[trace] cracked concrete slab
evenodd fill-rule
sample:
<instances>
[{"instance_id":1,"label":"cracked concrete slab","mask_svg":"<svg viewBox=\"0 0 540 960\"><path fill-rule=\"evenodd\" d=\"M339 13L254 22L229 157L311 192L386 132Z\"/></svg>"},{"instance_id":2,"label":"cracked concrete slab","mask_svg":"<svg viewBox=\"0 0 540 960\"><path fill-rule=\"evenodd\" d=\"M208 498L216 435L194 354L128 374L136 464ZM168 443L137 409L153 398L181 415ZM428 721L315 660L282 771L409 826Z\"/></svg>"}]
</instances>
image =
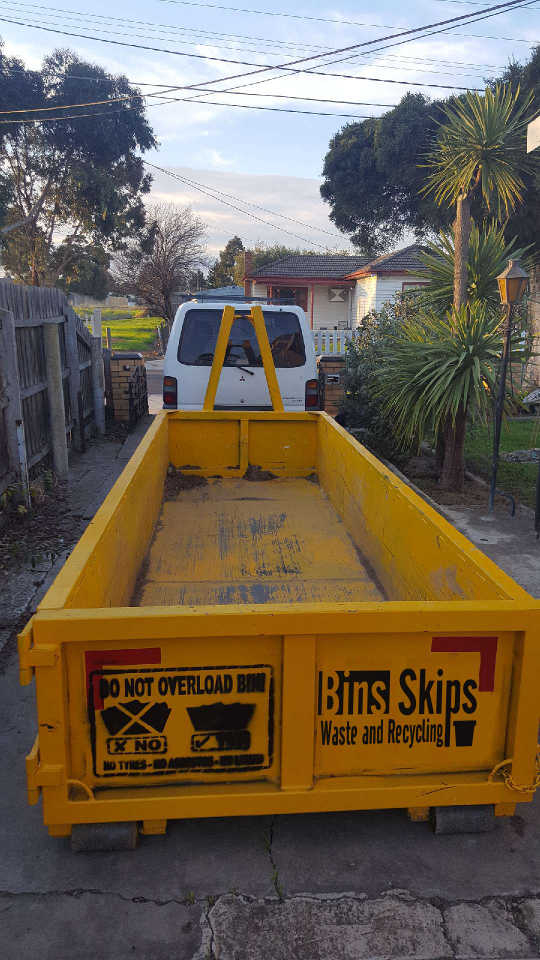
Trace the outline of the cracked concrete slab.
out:
<instances>
[{"instance_id":1,"label":"cracked concrete slab","mask_svg":"<svg viewBox=\"0 0 540 960\"><path fill-rule=\"evenodd\" d=\"M522 896L540 891L540 834L538 827L540 800L538 796L532 804L519 804L514 818L497 818L493 833L474 835L435 836L429 823L409 822L405 811L352 812L276 817L273 828L272 856L285 894L359 892L374 896L393 888L406 889L420 897L440 897L448 899L480 899L486 896Z\"/></svg>"},{"instance_id":2,"label":"cracked concrete slab","mask_svg":"<svg viewBox=\"0 0 540 960\"><path fill-rule=\"evenodd\" d=\"M538 955L540 956L540 899L526 899L517 906L517 913L521 919L522 925L525 929L529 937L535 941L538 948Z\"/></svg>"},{"instance_id":3,"label":"cracked concrete slab","mask_svg":"<svg viewBox=\"0 0 540 960\"><path fill-rule=\"evenodd\" d=\"M512 960L534 956L532 944L516 925L511 912L506 904L499 899L483 904L462 903L452 906L445 910L445 920L447 935L454 948L456 959L463 960L470 958L512 958Z\"/></svg>"},{"instance_id":4,"label":"cracked concrete slab","mask_svg":"<svg viewBox=\"0 0 540 960\"><path fill-rule=\"evenodd\" d=\"M346 897L326 900L304 897L283 901L264 901L225 895L207 913L208 926L202 948L221 960L291 960L370 960L389 960L394 957L410 960L429 960L452 956L445 938L441 912L429 903L390 896L371 901Z\"/></svg>"},{"instance_id":5,"label":"cracked concrete slab","mask_svg":"<svg viewBox=\"0 0 540 960\"><path fill-rule=\"evenodd\" d=\"M67 957L71 960L114 960L167 960L192 957L198 949L201 941L201 906L175 903L136 902L100 893L75 893L67 895L53 893L46 896L0 896L0 922L2 933L2 960L21 960L21 958L38 957L42 960L59 960Z\"/></svg>"}]
</instances>

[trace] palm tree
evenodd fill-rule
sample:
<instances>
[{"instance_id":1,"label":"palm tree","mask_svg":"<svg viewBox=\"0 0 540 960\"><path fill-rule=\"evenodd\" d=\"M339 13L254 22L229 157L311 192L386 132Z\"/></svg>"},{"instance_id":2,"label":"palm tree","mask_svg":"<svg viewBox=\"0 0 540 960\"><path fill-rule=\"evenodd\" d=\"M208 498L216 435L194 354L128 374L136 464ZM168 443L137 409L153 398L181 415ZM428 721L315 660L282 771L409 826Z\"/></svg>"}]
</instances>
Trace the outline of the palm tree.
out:
<instances>
[{"instance_id":1,"label":"palm tree","mask_svg":"<svg viewBox=\"0 0 540 960\"><path fill-rule=\"evenodd\" d=\"M469 92L442 108L446 118L441 123L434 148L426 164L431 171L423 193L432 194L439 205L455 203L453 304L455 317L466 304L468 297L468 268L471 227L471 203L476 198L498 219L507 218L523 197L524 183L521 174L527 164L524 143L525 131L528 120L526 114L531 104L532 94L522 97L518 86L514 92L510 84L497 85L481 94ZM462 488L464 480L464 445L467 411L461 410L456 421L443 424L437 438L438 457L443 461L441 483L446 487L456 485Z\"/></svg>"},{"instance_id":2,"label":"palm tree","mask_svg":"<svg viewBox=\"0 0 540 960\"><path fill-rule=\"evenodd\" d=\"M456 204L456 216L454 228L455 248L453 305L457 310L467 302L468 256L471 226L471 202L479 195L484 206L499 219L508 217L518 203L522 202L524 186L521 174L526 165L524 142L528 111L533 94L521 99L519 86L514 92L510 84L502 85L497 84L493 89L487 88L484 95L470 92L442 108L446 118L440 125L434 149L428 159L427 165L431 172L423 192L433 195L438 205Z\"/></svg>"},{"instance_id":3,"label":"palm tree","mask_svg":"<svg viewBox=\"0 0 540 960\"><path fill-rule=\"evenodd\" d=\"M507 242L504 235L504 228L493 219L478 227L473 221L471 225L467 271L467 300L485 300L495 307L500 302L496 278L506 266L510 257L522 261L530 248L518 248L516 237ZM455 255L454 250L454 237L451 231L440 231L436 241L426 243L420 256L425 268L423 275L428 282L421 292L434 306L447 310L452 309Z\"/></svg>"},{"instance_id":4,"label":"palm tree","mask_svg":"<svg viewBox=\"0 0 540 960\"><path fill-rule=\"evenodd\" d=\"M399 331L386 345L385 355L378 371L379 395L386 399L386 413L404 447L413 443L420 444L426 433L443 434L448 448L464 443L467 416L487 417L493 396L502 343L502 337L499 313L484 302L472 301L470 305L441 315L435 312L420 312L405 319ZM464 474L463 457L445 457L440 484L447 489L458 489L463 486ZM520 347L516 339L513 357L518 358Z\"/></svg>"}]
</instances>

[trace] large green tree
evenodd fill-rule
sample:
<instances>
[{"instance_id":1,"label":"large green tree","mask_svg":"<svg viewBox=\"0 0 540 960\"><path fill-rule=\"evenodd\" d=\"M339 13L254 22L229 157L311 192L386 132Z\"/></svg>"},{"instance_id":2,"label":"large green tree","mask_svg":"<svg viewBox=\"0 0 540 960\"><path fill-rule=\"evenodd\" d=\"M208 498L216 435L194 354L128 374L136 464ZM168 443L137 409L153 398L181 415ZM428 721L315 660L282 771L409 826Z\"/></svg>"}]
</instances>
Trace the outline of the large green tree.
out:
<instances>
[{"instance_id":1,"label":"large green tree","mask_svg":"<svg viewBox=\"0 0 540 960\"><path fill-rule=\"evenodd\" d=\"M413 231L418 239L451 225L454 215L452 209L439 207L431 197L419 194L426 172L422 165L436 135L444 104L456 103L455 97L431 102L421 94L407 94L398 105L378 118L345 125L331 140L324 164L321 194L331 207L330 217L366 254L384 252L401 240L406 231ZM507 241L516 236L520 245L536 244L540 252L540 168L524 174L527 202L516 209L504 224ZM532 91L532 113L540 111L540 46L536 46L526 64L512 63L498 80L510 83L515 90L520 86L519 103ZM477 220L481 204L474 198L472 205L472 214ZM493 78L489 83L492 88L497 81Z\"/></svg>"},{"instance_id":2,"label":"large green tree","mask_svg":"<svg viewBox=\"0 0 540 960\"><path fill-rule=\"evenodd\" d=\"M110 285L109 267L111 258L101 245L79 247L73 245L70 251L70 262L58 280L58 285L68 293L75 293L87 295L99 300L104 300L109 291ZM63 247L59 246L55 252L61 263L65 256Z\"/></svg>"},{"instance_id":3,"label":"large green tree","mask_svg":"<svg viewBox=\"0 0 540 960\"><path fill-rule=\"evenodd\" d=\"M244 252L244 246L240 237L235 236L228 241L223 250L221 250L218 258L209 270L207 282L209 288L219 287L232 285L236 282L234 274L235 270L235 263L239 255Z\"/></svg>"},{"instance_id":4,"label":"large green tree","mask_svg":"<svg viewBox=\"0 0 540 960\"><path fill-rule=\"evenodd\" d=\"M0 236L4 249L3 257L8 274L18 281L54 285L80 256L81 247L101 246L109 251L116 250L141 230L145 220L143 198L149 190L151 179L145 172L141 153L157 145L145 115L144 102L138 90L130 85L125 77L112 75L94 64L83 61L70 51L60 49L45 59L40 71L27 70L20 61L6 57L0 49L0 109L55 108L44 112L14 114L15 122L3 125L0 158L0 192L4 197L3 221ZM87 103L96 105L76 107L70 105ZM97 102L112 99L110 106Z\"/></svg>"},{"instance_id":5,"label":"large green tree","mask_svg":"<svg viewBox=\"0 0 540 960\"><path fill-rule=\"evenodd\" d=\"M331 206L330 217L339 229L351 235L352 242L368 255L374 255L385 250L400 240L405 230L413 230L420 239L428 228L438 229L447 226L451 220L451 213L438 207L429 199L419 193L426 176L419 166L436 133L438 120L441 116L441 103L431 103L424 95L408 93L396 107L378 118L345 125L332 139L324 162L321 195Z\"/></svg>"}]
</instances>

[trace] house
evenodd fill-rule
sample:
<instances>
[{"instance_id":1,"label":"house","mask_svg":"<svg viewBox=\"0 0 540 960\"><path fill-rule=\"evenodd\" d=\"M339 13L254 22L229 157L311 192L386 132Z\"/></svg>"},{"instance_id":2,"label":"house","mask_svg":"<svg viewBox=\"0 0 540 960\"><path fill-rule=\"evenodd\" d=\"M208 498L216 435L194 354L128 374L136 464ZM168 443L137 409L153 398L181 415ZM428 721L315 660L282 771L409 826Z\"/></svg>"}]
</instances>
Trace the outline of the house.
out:
<instances>
[{"instance_id":1,"label":"house","mask_svg":"<svg viewBox=\"0 0 540 960\"><path fill-rule=\"evenodd\" d=\"M302 307L308 316L313 330L329 330L354 329L371 310L379 310L385 302L398 293L426 283L421 274L423 267L419 256L422 248L416 243L394 252L375 258L357 255L325 254L293 255L252 270L250 253L246 252L246 271L244 286L246 296L268 297L278 301L293 302Z\"/></svg>"}]
</instances>

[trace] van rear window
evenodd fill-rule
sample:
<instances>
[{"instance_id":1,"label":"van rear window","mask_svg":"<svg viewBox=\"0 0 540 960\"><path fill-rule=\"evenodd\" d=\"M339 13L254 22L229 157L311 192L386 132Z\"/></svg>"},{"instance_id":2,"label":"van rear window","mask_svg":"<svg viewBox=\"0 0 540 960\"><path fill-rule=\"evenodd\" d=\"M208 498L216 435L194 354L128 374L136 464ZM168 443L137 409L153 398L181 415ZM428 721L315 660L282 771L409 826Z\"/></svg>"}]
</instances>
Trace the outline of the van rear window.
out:
<instances>
[{"instance_id":1,"label":"van rear window","mask_svg":"<svg viewBox=\"0 0 540 960\"><path fill-rule=\"evenodd\" d=\"M199 366L211 366L213 359L222 314L220 310L210 309L189 310L185 316L178 351L178 360L183 364ZM274 363L277 368L287 368L303 366L306 361L304 344L300 324L297 316L291 312L263 311ZM224 366L240 366L263 367L255 330L245 313L234 322L226 354Z\"/></svg>"}]
</instances>

